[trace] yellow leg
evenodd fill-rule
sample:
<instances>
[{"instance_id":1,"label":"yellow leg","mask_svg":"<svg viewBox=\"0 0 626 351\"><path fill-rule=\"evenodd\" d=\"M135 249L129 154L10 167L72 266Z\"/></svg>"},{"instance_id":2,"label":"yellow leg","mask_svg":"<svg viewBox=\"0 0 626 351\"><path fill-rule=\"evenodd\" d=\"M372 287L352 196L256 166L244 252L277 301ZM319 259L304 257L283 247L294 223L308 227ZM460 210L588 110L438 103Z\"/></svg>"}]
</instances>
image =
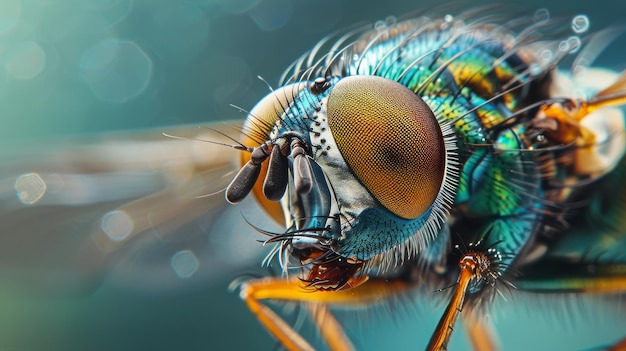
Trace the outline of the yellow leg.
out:
<instances>
[{"instance_id":1,"label":"yellow leg","mask_svg":"<svg viewBox=\"0 0 626 351\"><path fill-rule=\"evenodd\" d=\"M279 316L268 307L264 305L259 301L270 299L277 300L307 302L313 318L327 344L332 350L341 351L353 350L353 346L345 334L341 325L332 315L328 309L329 305L355 306L368 304L378 300L383 300L408 289L411 285L401 281L395 281L371 280L351 289L335 291L319 290L309 287L299 279L265 278L266 279L253 280L242 284L240 295L251 311L271 334L287 349L291 351L302 350L314 350L311 345Z\"/></svg>"},{"instance_id":2,"label":"yellow leg","mask_svg":"<svg viewBox=\"0 0 626 351\"><path fill-rule=\"evenodd\" d=\"M609 351L626 351L626 338L623 339L614 345L609 348Z\"/></svg>"},{"instance_id":3,"label":"yellow leg","mask_svg":"<svg viewBox=\"0 0 626 351\"><path fill-rule=\"evenodd\" d=\"M462 309L463 304L467 287L471 278L471 271L464 269L461 272L459 280L452 299L448 305L435 330L427 347L427 351L434 351L447 350L447 345L454 329L455 322Z\"/></svg>"},{"instance_id":4,"label":"yellow leg","mask_svg":"<svg viewBox=\"0 0 626 351\"><path fill-rule=\"evenodd\" d=\"M474 350L479 351L495 351L501 349L497 341L496 333L494 332L492 324L486 320L466 314L462 320Z\"/></svg>"},{"instance_id":5,"label":"yellow leg","mask_svg":"<svg viewBox=\"0 0 626 351\"><path fill-rule=\"evenodd\" d=\"M483 254L479 252L469 252L458 262L461 269L454 294L439 322L433 334L427 347L427 351L434 351L447 350L448 343L454 329L455 322L462 310L465 298L470 281L481 274L488 263L488 258Z\"/></svg>"},{"instance_id":6,"label":"yellow leg","mask_svg":"<svg viewBox=\"0 0 626 351\"><path fill-rule=\"evenodd\" d=\"M316 304L310 304L309 310L327 344L331 350L354 350L354 347L345 333L341 325L329 310L328 305Z\"/></svg>"},{"instance_id":7,"label":"yellow leg","mask_svg":"<svg viewBox=\"0 0 626 351\"><path fill-rule=\"evenodd\" d=\"M306 350L313 350L315 349L281 318L268 307L260 303L259 300L242 293L242 297L250 310L265 327L286 349L291 351Z\"/></svg>"}]
</instances>

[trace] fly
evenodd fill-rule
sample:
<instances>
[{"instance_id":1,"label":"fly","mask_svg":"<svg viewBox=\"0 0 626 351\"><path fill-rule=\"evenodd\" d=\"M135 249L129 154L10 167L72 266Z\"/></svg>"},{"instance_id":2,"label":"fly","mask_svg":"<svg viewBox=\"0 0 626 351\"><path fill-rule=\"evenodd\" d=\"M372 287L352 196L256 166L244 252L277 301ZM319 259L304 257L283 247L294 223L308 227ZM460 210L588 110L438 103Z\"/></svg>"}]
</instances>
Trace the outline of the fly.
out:
<instances>
[{"instance_id":1,"label":"fly","mask_svg":"<svg viewBox=\"0 0 626 351\"><path fill-rule=\"evenodd\" d=\"M284 348L309 351L322 342L309 338L266 303L271 300L301 303L331 350L348 350L364 344L350 332L341 310L386 305L420 322L429 317L404 305L419 299L437 303L438 324L411 344L431 350L445 349L461 337L453 330L463 325L475 350L497 349L500 324L490 325L501 304L527 306L520 293L536 308L538 297L549 295L566 309L590 296L622 313L617 326L624 326L623 312L617 309L626 292L626 179L624 103L626 99L626 76L589 66L607 35L589 34L587 17L577 15L571 22L551 20L545 11L503 22L499 13L485 9L452 15L432 13L399 21L394 18L327 37L288 68L279 84L248 113L247 119L201 128L172 128L159 132L133 133L85 140L33 150L13 149L0 170L1 278L3 287L45 295L81 295L101 303L102 294L92 294L110 282L151 296L203 288L216 281L235 277L239 266L257 264L265 252L267 264L280 267L281 273L255 279L240 278L234 285L251 312ZM624 350L624 333L597 346ZM244 323L239 316L219 314L219 326ZM209 314L214 315L215 300L203 295ZM249 235L256 229L270 253ZM113 313L108 317L123 323L134 310L121 317Z\"/></svg>"},{"instance_id":2,"label":"fly","mask_svg":"<svg viewBox=\"0 0 626 351\"><path fill-rule=\"evenodd\" d=\"M622 252L603 245L595 239L603 235L623 244L625 227L599 229L594 222L609 213L624 213L623 182L618 183L624 168L624 116L618 106L626 102L626 76L611 75L602 88L580 94L588 79L599 79L601 73L577 65L584 55L578 56L570 73L560 67L575 52L584 52L584 38L573 34L563 35L558 25L547 18L525 18L499 23L466 12L458 16L424 16L397 22L393 20L357 30L324 42L292 65L281 85L251 110L241 132L242 167L226 189L226 200L235 204L252 193L270 215L287 229L281 233L266 233L283 270L284 276L252 280L241 284L240 296L265 328L288 350L311 350L312 346L262 301L268 300L305 302L323 339L332 350L349 350L354 347L328 308L373 304L428 287L434 296L446 296L448 303L425 349L446 350L459 316L470 327L475 348L495 348L496 340L480 316L498 296L513 290L541 293L601 294L623 296L626 291L626 263ZM582 231L592 236L571 247ZM561 249L566 245L571 249L565 256ZM626 347L626 338L614 346ZM575 32L582 19L574 19ZM609 200L616 193L623 200Z\"/></svg>"}]
</instances>

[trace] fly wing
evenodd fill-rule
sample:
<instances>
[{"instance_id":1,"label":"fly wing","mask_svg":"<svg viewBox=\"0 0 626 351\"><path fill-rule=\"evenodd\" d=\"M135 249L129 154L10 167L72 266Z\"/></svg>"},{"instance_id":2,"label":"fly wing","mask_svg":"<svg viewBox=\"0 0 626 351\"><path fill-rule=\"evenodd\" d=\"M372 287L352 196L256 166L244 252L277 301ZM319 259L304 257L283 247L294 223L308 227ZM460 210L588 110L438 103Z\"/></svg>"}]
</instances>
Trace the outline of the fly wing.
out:
<instances>
[{"instance_id":1,"label":"fly wing","mask_svg":"<svg viewBox=\"0 0 626 351\"><path fill-rule=\"evenodd\" d=\"M56 293L88 293L98 286L105 277L138 289L157 290L180 287L180 281L187 285L202 282L229 271L235 259L245 262L256 258L254 237L248 234L254 230L242 220L241 211L248 216L258 216L254 223L263 223L263 217L251 202L238 207L228 206L222 193L237 167L240 151L214 142L236 143L220 134L237 136L241 126L238 121L209 126L212 130L182 127L130 134L116 134L31 146L5 148L0 157L0 279L9 289ZM190 139L174 139L163 136L162 131Z\"/></svg>"}]
</instances>

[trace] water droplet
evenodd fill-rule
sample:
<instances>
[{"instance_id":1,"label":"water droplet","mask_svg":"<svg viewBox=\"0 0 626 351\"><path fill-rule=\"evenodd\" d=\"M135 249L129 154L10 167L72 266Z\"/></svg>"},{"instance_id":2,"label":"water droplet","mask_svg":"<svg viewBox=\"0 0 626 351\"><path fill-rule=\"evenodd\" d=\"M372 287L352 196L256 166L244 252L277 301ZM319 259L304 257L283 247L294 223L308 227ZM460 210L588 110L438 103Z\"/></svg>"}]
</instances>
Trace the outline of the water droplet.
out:
<instances>
[{"instance_id":1,"label":"water droplet","mask_svg":"<svg viewBox=\"0 0 626 351\"><path fill-rule=\"evenodd\" d=\"M199 265L199 261L193 252L189 250L182 250L177 252L172 256L171 261L171 267L180 278L188 278L194 275L198 269Z\"/></svg>"},{"instance_id":2,"label":"water droplet","mask_svg":"<svg viewBox=\"0 0 626 351\"><path fill-rule=\"evenodd\" d=\"M553 53L551 50L547 49L546 49L541 52L540 57L542 64L546 65L550 63L553 58Z\"/></svg>"},{"instance_id":3,"label":"water droplet","mask_svg":"<svg viewBox=\"0 0 626 351\"><path fill-rule=\"evenodd\" d=\"M134 223L132 219L125 211L121 210L115 210L107 213L102 216L101 223L101 228L104 233L109 237L109 239L116 242L126 240L132 232L134 228Z\"/></svg>"},{"instance_id":4,"label":"water droplet","mask_svg":"<svg viewBox=\"0 0 626 351\"><path fill-rule=\"evenodd\" d=\"M543 71L543 69L540 64L536 63L538 62L534 62L530 64L529 69L531 76L536 76L540 75Z\"/></svg>"},{"instance_id":5,"label":"water droplet","mask_svg":"<svg viewBox=\"0 0 626 351\"><path fill-rule=\"evenodd\" d=\"M550 18L550 13L548 9L542 8L543 9L538 9L535 13L533 19L536 23L548 21Z\"/></svg>"},{"instance_id":6,"label":"water droplet","mask_svg":"<svg viewBox=\"0 0 626 351\"><path fill-rule=\"evenodd\" d=\"M46 183L39 174L35 173L30 173L21 175L17 178L15 182L14 187L17 193L18 198L22 203L30 205L34 204L40 200L44 195L46 193L47 187Z\"/></svg>"},{"instance_id":7,"label":"water droplet","mask_svg":"<svg viewBox=\"0 0 626 351\"><path fill-rule=\"evenodd\" d=\"M578 15L573 18L572 23L572 29L576 34L580 34L585 32L589 29L590 23L589 18L585 15Z\"/></svg>"},{"instance_id":8,"label":"water droplet","mask_svg":"<svg viewBox=\"0 0 626 351\"><path fill-rule=\"evenodd\" d=\"M397 20L395 16L388 16L385 20L385 22L387 26L391 26L395 24L396 24Z\"/></svg>"},{"instance_id":9,"label":"water droplet","mask_svg":"<svg viewBox=\"0 0 626 351\"><path fill-rule=\"evenodd\" d=\"M559 49L559 51L566 52L568 52L570 49L569 42L566 40L564 40L560 42L558 47Z\"/></svg>"},{"instance_id":10,"label":"water droplet","mask_svg":"<svg viewBox=\"0 0 626 351\"><path fill-rule=\"evenodd\" d=\"M449 23L451 23L454 19L453 15L449 14L446 14L444 17L444 22Z\"/></svg>"},{"instance_id":11,"label":"water droplet","mask_svg":"<svg viewBox=\"0 0 626 351\"><path fill-rule=\"evenodd\" d=\"M387 27L384 21L383 21L380 20L375 22L374 27L377 31L381 31L386 29Z\"/></svg>"},{"instance_id":12,"label":"water droplet","mask_svg":"<svg viewBox=\"0 0 626 351\"><path fill-rule=\"evenodd\" d=\"M568 38L568 42L570 50L570 54L572 54L578 52L580 49L582 44L581 39L577 36L572 36Z\"/></svg>"}]
</instances>

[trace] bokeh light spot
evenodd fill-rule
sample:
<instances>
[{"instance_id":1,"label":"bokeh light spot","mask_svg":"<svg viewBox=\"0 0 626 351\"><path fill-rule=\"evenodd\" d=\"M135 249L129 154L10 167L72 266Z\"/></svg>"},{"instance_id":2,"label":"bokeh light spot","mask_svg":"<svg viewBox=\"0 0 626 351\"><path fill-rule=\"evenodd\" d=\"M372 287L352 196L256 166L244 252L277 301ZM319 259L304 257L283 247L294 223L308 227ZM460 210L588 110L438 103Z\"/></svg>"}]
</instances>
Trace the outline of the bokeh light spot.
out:
<instances>
[{"instance_id":1,"label":"bokeh light spot","mask_svg":"<svg viewBox=\"0 0 626 351\"><path fill-rule=\"evenodd\" d=\"M31 41L27 41L10 48L5 61L5 66L10 75L17 79L28 80L34 78L42 72L45 66L46 60L46 54L42 48L36 43Z\"/></svg>"},{"instance_id":2,"label":"bokeh light spot","mask_svg":"<svg viewBox=\"0 0 626 351\"><path fill-rule=\"evenodd\" d=\"M571 36L567 39L569 46L569 53L572 54L578 52L582 46L582 42L580 38L577 36Z\"/></svg>"},{"instance_id":3,"label":"bokeh light spot","mask_svg":"<svg viewBox=\"0 0 626 351\"><path fill-rule=\"evenodd\" d=\"M104 18L108 24L113 25L120 22L130 14L133 6L133 0L91 0L89 1L80 1L80 5L84 7L87 10L98 14Z\"/></svg>"},{"instance_id":4,"label":"bokeh light spot","mask_svg":"<svg viewBox=\"0 0 626 351\"><path fill-rule=\"evenodd\" d=\"M237 14L242 14L248 11L257 5L261 0L229 0L224 2L220 4L226 12Z\"/></svg>"},{"instance_id":5,"label":"bokeh light spot","mask_svg":"<svg viewBox=\"0 0 626 351\"><path fill-rule=\"evenodd\" d=\"M572 20L572 29L576 34L580 34L585 32L589 29L590 25L590 23L589 18L585 15L576 15Z\"/></svg>"},{"instance_id":6,"label":"bokeh light spot","mask_svg":"<svg viewBox=\"0 0 626 351\"><path fill-rule=\"evenodd\" d=\"M536 10L533 18L536 23L544 23L550 20L550 14L549 10L545 8L541 8L541 9Z\"/></svg>"},{"instance_id":7,"label":"bokeh light spot","mask_svg":"<svg viewBox=\"0 0 626 351\"><path fill-rule=\"evenodd\" d=\"M110 240L117 242L127 239L134 229L134 225L133 221L125 211L121 210L116 210L105 213L102 217L101 220L101 228L104 233L108 236Z\"/></svg>"},{"instance_id":8,"label":"bokeh light spot","mask_svg":"<svg viewBox=\"0 0 626 351\"><path fill-rule=\"evenodd\" d=\"M284 26L289 20L293 14L292 2L288 0L267 0L260 3L249 11L249 15L258 27L260 29L264 31L274 31Z\"/></svg>"},{"instance_id":9,"label":"bokeh light spot","mask_svg":"<svg viewBox=\"0 0 626 351\"><path fill-rule=\"evenodd\" d=\"M221 68L217 73L214 88L213 95L218 105L227 105L233 101L237 101L241 98L236 94L239 94L247 88L251 84L253 77L251 68L241 57L231 56L216 56L213 60L216 66Z\"/></svg>"},{"instance_id":10,"label":"bokeh light spot","mask_svg":"<svg viewBox=\"0 0 626 351\"><path fill-rule=\"evenodd\" d=\"M131 41L109 38L99 43L84 52L80 60L79 71L81 77L90 87L95 96L102 100L113 103L122 103L134 99L146 90L151 80L152 74L152 60L138 45Z\"/></svg>"},{"instance_id":11,"label":"bokeh light spot","mask_svg":"<svg viewBox=\"0 0 626 351\"><path fill-rule=\"evenodd\" d=\"M198 269L199 265L199 262L196 256L192 251L188 250L177 251L172 257L171 260L171 267L180 278L188 278L194 275Z\"/></svg>"},{"instance_id":12,"label":"bokeh light spot","mask_svg":"<svg viewBox=\"0 0 626 351\"><path fill-rule=\"evenodd\" d=\"M22 203L30 205L37 203L44 195L46 193L47 187L46 183L39 174L35 173L30 173L21 175L16 179L14 187L17 193L17 197Z\"/></svg>"},{"instance_id":13,"label":"bokeh light spot","mask_svg":"<svg viewBox=\"0 0 626 351\"><path fill-rule=\"evenodd\" d=\"M20 18L21 14L21 5L19 0L2 0L0 3L0 34L7 32L17 24Z\"/></svg>"}]
</instances>

